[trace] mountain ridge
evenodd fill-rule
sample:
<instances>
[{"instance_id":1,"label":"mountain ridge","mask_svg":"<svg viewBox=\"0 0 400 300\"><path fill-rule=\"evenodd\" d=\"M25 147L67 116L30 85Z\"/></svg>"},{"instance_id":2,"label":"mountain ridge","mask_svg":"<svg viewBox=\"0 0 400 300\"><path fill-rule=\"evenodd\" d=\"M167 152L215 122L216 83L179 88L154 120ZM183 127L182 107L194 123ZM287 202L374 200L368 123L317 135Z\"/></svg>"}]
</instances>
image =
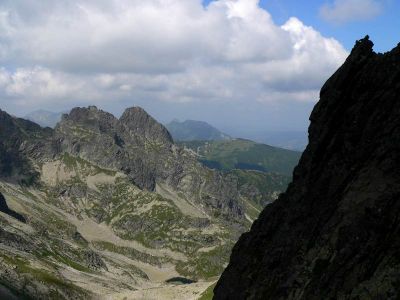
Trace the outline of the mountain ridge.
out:
<instances>
[{"instance_id":1,"label":"mountain ridge","mask_svg":"<svg viewBox=\"0 0 400 300\"><path fill-rule=\"evenodd\" d=\"M400 212L398 197L400 190L400 175L396 166L400 164L399 122L400 108L398 98L400 87L398 80L400 73L400 44L391 51L384 54L377 54L372 51L373 44L368 37L358 41L347 60L325 84L321 90L320 99L310 116L309 138L310 142L294 172L294 178L287 191L263 211L248 233L241 236L232 253L229 265L222 275L214 291L215 299L397 299L400 293L399 226L398 219Z\"/></svg>"},{"instance_id":2,"label":"mountain ridge","mask_svg":"<svg viewBox=\"0 0 400 300\"><path fill-rule=\"evenodd\" d=\"M164 126L171 132L171 134L176 141L184 141L205 140L209 141L216 140L230 140L231 138L230 136L222 132L213 126L206 122L202 121L190 120L186 120L180 123L178 120L174 120Z\"/></svg>"}]
</instances>

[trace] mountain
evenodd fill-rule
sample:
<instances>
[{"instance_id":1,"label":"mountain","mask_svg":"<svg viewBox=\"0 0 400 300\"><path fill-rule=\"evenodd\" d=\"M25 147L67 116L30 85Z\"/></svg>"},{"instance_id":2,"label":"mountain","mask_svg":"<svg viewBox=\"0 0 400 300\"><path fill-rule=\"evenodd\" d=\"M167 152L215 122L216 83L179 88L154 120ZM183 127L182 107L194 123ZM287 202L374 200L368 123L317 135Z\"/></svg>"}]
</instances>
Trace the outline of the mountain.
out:
<instances>
[{"instance_id":1,"label":"mountain","mask_svg":"<svg viewBox=\"0 0 400 300\"><path fill-rule=\"evenodd\" d=\"M186 299L202 292L215 281L228 261L230 250L240 234L247 230L263 206L260 196L246 180L250 176L240 173L224 173L207 168L200 163L196 154L175 144L168 130L139 107L127 108L120 118L93 106L85 108L73 108L69 114L64 114L55 128L43 128L30 121L13 117L0 109L0 295L41 299L82 299L99 296L139 298L162 298L163 293L172 293L176 299ZM198 281L181 289L179 283ZM281 179L276 176L276 185Z\"/></svg>"},{"instance_id":2,"label":"mountain","mask_svg":"<svg viewBox=\"0 0 400 300\"><path fill-rule=\"evenodd\" d=\"M264 207L276 200L281 193L285 191L291 180L291 176L275 173L238 169L234 169L224 173L237 179L237 184L241 197L247 201L244 201L245 209L245 218L252 222L257 218Z\"/></svg>"},{"instance_id":3,"label":"mountain","mask_svg":"<svg viewBox=\"0 0 400 300\"><path fill-rule=\"evenodd\" d=\"M181 142L179 144L186 148L190 149L196 153L204 164L209 167L220 170L230 170L234 169L251 170L266 172L271 172L291 176L294 168L297 164L301 156L300 152L288 150L254 142L249 140L241 139L234 139L223 141L203 141Z\"/></svg>"},{"instance_id":4,"label":"mountain","mask_svg":"<svg viewBox=\"0 0 400 300\"><path fill-rule=\"evenodd\" d=\"M242 197L246 198L246 218L252 220L256 219L263 208L268 204L276 200L279 194L285 190L291 180L292 172L302 153L256 143L252 141L241 139L232 139L224 141L198 141L178 142L179 145L194 152L202 164L212 169L220 170L229 176L232 176L237 179L239 191Z\"/></svg>"},{"instance_id":5,"label":"mountain","mask_svg":"<svg viewBox=\"0 0 400 300\"><path fill-rule=\"evenodd\" d=\"M26 119L36 123L43 127L49 127L54 128L57 123L61 120L61 117L63 113L57 113L49 111L43 110L36 110L26 115L25 118Z\"/></svg>"},{"instance_id":6,"label":"mountain","mask_svg":"<svg viewBox=\"0 0 400 300\"><path fill-rule=\"evenodd\" d=\"M174 140L179 141L183 141L204 140L208 141L217 140L229 140L230 137L209 124L205 122L200 121L188 120L181 122L174 120L166 125L166 127L171 134Z\"/></svg>"},{"instance_id":7,"label":"mountain","mask_svg":"<svg viewBox=\"0 0 400 300\"><path fill-rule=\"evenodd\" d=\"M214 299L398 299L400 294L400 222L400 171L400 98L400 44L390 52L378 55L372 51L373 44L367 37L357 42L343 66L327 81L321 90L320 100L310 116L309 138L310 142L294 172L293 181L277 201L265 208L249 233L243 234L233 249L229 264L216 286Z\"/></svg>"}]
</instances>

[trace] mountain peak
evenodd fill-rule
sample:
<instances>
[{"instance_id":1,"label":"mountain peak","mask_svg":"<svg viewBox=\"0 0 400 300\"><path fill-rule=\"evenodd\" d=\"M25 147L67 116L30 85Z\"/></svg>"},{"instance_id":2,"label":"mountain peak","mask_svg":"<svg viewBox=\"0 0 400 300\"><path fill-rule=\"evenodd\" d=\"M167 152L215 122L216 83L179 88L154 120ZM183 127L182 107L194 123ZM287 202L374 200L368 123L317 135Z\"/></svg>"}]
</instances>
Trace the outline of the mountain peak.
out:
<instances>
[{"instance_id":1,"label":"mountain peak","mask_svg":"<svg viewBox=\"0 0 400 300\"><path fill-rule=\"evenodd\" d=\"M173 136L174 140L181 141L207 140L227 140L231 139L228 135L223 133L219 130L208 123L203 121L190 120L186 120L182 122L175 119L166 125L166 126Z\"/></svg>"},{"instance_id":2,"label":"mountain peak","mask_svg":"<svg viewBox=\"0 0 400 300\"><path fill-rule=\"evenodd\" d=\"M119 120L132 134L141 136L148 140L151 140L163 143L169 145L173 143L172 137L166 128L158 122L146 112L143 108L139 107L131 107L126 109L122 115Z\"/></svg>"},{"instance_id":3,"label":"mountain peak","mask_svg":"<svg viewBox=\"0 0 400 300\"><path fill-rule=\"evenodd\" d=\"M366 35L363 39L357 40L351 52L351 54L369 54L373 53L373 49L374 43L370 40L368 35Z\"/></svg>"},{"instance_id":4,"label":"mountain peak","mask_svg":"<svg viewBox=\"0 0 400 300\"><path fill-rule=\"evenodd\" d=\"M77 107L72 109L69 114L63 114L61 122L56 126L61 127L65 125L65 123L70 123L75 126L77 125L86 127L101 131L106 132L110 131L114 129L118 121L118 119L110 113L109 113L97 108L96 106L91 106L87 107Z\"/></svg>"}]
</instances>

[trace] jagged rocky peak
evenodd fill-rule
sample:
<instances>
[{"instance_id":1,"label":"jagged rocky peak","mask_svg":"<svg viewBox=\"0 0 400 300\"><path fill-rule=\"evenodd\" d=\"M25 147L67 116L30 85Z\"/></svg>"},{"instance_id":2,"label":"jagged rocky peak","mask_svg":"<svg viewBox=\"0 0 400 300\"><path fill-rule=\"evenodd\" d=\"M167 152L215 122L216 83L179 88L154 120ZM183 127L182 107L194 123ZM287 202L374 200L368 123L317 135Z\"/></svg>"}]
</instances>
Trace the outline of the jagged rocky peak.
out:
<instances>
[{"instance_id":1,"label":"jagged rocky peak","mask_svg":"<svg viewBox=\"0 0 400 300\"><path fill-rule=\"evenodd\" d=\"M61 124L71 122L76 125L80 125L87 126L93 129L97 129L103 132L107 132L114 128L119 120L111 114L100 109L95 106L90 106L86 108L77 107L72 109L70 113L62 116Z\"/></svg>"},{"instance_id":2,"label":"jagged rocky peak","mask_svg":"<svg viewBox=\"0 0 400 300\"><path fill-rule=\"evenodd\" d=\"M350 57L351 58L356 57L360 58L363 56L367 56L376 54L373 50L373 46L374 46L373 42L370 40L368 35L364 37L364 38L357 41L356 42L354 47L351 52Z\"/></svg>"},{"instance_id":3,"label":"jagged rocky peak","mask_svg":"<svg viewBox=\"0 0 400 300\"><path fill-rule=\"evenodd\" d=\"M152 117L141 107L132 107L125 110L120 119L120 122L126 126L131 133L131 134L141 136L148 140L156 141L168 145L173 143L173 139L168 131L163 125L159 123Z\"/></svg>"},{"instance_id":4,"label":"jagged rocky peak","mask_svg":"<svg viewBox=\"0 0 400 300\"><path fill-rule=\"evenodd\" d=\"M400 46L385 54L377 54L372 51L372 43L367 36L358 42L343 66L327 81L321 91L321 99L312 112L309 133L310 142L294 172L293 180L285 194L263 211L249 233L243 234L233 250L229 264L215 288L215 299L366 299L397 299L400 294L400 200L400 50Z\"/></svg>"},{"instance_id":5,"label":"jagged rocky peak","mask_svg":"<svg viewBox=\"0 0 400 300\"><path fill-rule=\"evenodd\" d=\"M126 135L137 143L141 140L146 140L154 142L158 142L167 145L171 145L173 141L167 129L152 117L143 109L139 107L134 107L126 109L119 120L112 114L99 109L95 105L83 108L79 107L73 108L69 114L64 114L61 121L56 128L57 129L74 126L79 126L86 127L93 130L100 131L100 133L115 133L119 135Z\"/></svg>"}]
</instances>

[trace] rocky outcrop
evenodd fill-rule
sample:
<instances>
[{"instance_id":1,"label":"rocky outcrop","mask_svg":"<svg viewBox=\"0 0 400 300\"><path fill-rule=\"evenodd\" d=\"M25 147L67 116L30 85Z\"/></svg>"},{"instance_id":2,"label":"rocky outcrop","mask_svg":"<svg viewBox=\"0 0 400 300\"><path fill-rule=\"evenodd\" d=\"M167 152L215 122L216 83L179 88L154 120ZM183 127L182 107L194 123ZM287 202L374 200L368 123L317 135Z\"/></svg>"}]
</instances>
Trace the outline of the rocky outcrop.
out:
<instances>
[{"instance_id":1,"label":"rocky outcrop","mask_svg":"<svg viewBox=\"0 0 400 300\"><path fill-rule=\"evenodd\" d=\"M146 111L139 107L133 107L126 109L122 116L121 115L120 121L129 131L131 136L141 136L143 139L154 142L157 142L163 145L171 145L173 142L172 138L170 134L166 128L149 115Z\"/></svg>"},{"instance_id":2,"label":"rocky outcrop","mask_svg":"<svg viewBox=\"0 0 400 300\"><path fill-rule=\"evenodd\" d=\"M2 212L20 221L25 223L26 221L24 217L20 214L14 211L9 208L3 195L0 192L0 212Z\"/></svg>"},{"instance_id":3,"label":"rocky outcrop","mask_svg":"<svg viewBox=\"0 0 400 300\"><path fill-rule=\"evenodd\" d=\"M38 173L34 168L30 159L29 155L41 148L43 145L43 141L47 139L51 134L51 129L43 129L38 125L30 121L13 117L5 112L0 110L0 178L14 181L25 184L33 184L38 178Z\"/></svg>"},{"instance_id":4,"label":"rocky outcrop","mask_svg":"<svg viewBox=\"0 0 400 300\"><path fill-rule=\"evenodd\" d=\"M88 268L95 270L99 270L103 269L107 271L108 271L106 264L104 262L100 256L95 252L91 250L90 250L85 253L85 258Z\"/></svg>"},{"instance_id":5,"label":"rocky outcrop","mask_svg":"<svg viewBox=\"0 0 400 300\"><path fill-rule=\"evenodd\" d=\"M229 264L215 288L215 299L398 299L400 292L400 171L400 46L385 54L375 54L372 49L373 43L367 37L357 42L346 62L326 83L321 90L320 99L310 118L309 144L294 172L294 178L286 193L263 211L259 219L254 223L250 232L243 235L233 250Z\"/></svg>"}]
</instances>

